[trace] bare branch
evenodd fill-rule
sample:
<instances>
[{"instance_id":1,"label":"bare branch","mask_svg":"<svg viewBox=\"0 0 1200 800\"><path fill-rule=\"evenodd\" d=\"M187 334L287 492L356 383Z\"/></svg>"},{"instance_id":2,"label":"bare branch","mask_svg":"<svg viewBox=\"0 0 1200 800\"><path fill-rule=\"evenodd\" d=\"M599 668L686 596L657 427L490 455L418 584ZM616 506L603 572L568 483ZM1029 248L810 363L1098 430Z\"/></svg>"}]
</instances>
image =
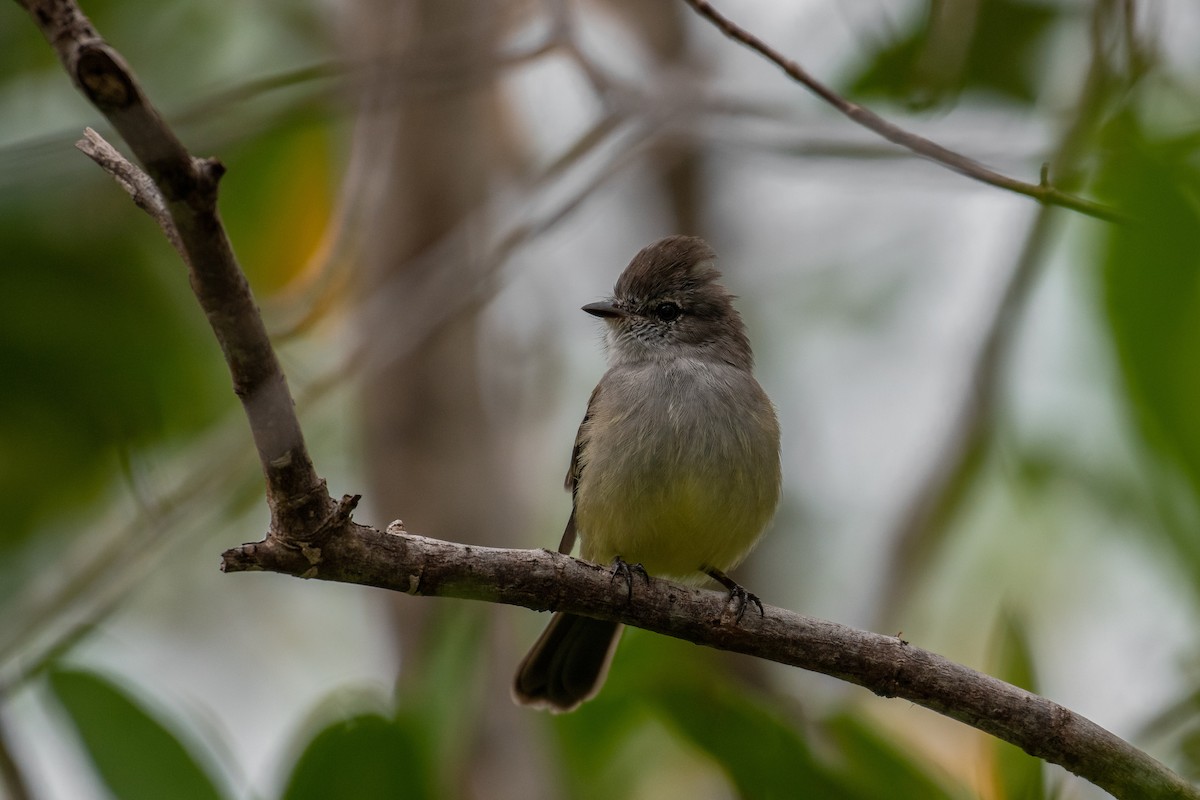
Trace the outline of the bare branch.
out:
<instances>
[{"instance_id":1,"label":"bare branch","mask_svg":"<svg viewBox=\"0 0 1200 800\"><path fill-rule=\"evenodd\" d=\"M217 212L217 184L225 169L217 160L193 158L147 99L122 57L101 38L73 0L18 0L36 22L81 93L99 109L128 144L161 194L189 270L192 288L220 344L233 380L234 390L243 404L266 479L267 497L272 513L272 531L288 530L293 536L320 524L331 512L331 500L309 457L286 382L245 277L238 264Z\"/></svg>"},{"instance_id":2,"label":"bare branch","mask_svg":"<svg viewBox=\"0 0 1200 800\"><path fill-rule=\"evenodd\" d=\"M757 52L781 68L786 74L853 121L892 142L974 180L1032 198L1043 204L1065 207L1090 216L1112 222L1125 222L1127 217L1117 210L1063 191L1044 180L1034 183L1025 182L1002 174L973 159L896 125L867 108L846 99L811 75L798 63L786 57L760 39L717 12L707 0L683 0L703 17L711 22L726 36Z\"/></svg>"},{"instance_id":3,"label":"bare branch","mask_svg":"<svg viewBox=\"0 0 1200 800\"><path fill-rule=\"evenodd\" d=\"M683 586L659 579L635 583L631 600L625 583L613 581L610 569L546 550L499 549L458 544L408 534L395 524L386 532L352 523L327 537L298 547L274 539L229 550L223 556L223 571L265 570L305 577L368 585L422 596L453 597L574 613L621 622L697 644L745 654L828 675L866 688L880 696L906 699L1015 744L1035 756L1060 765L1122 799L1200 798L1200 792L1160 763L1093 722L1057 704L891 636L867 632L767 605L763 617L751 612L734 625L725 593ZM356 498L345 498L340 506L346 514Z\"/></svg>"}]
</instances>

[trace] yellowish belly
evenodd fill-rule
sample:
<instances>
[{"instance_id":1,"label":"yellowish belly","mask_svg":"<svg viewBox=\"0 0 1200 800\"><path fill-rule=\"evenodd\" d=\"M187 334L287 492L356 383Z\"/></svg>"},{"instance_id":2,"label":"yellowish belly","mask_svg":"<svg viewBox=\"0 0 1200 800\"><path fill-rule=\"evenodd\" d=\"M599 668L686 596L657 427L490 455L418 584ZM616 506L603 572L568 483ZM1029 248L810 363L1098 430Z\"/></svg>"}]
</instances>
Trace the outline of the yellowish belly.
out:
<instances>
[{"instance_id":1,"label":"yellowish belly","mask_svg":"<svg viewBox=\"0 0 1200 800\"><path fill-rule=\"evenodd\" d=\"M732 470L728 476L664 475L643 475L640 481L595 492L581 492L577 504L577 522L582 540L582 555L589 560L605 563L618 556L631 563L640 563L653 575L683 579L699 576L703 568L732 569L748 554L758 540L775 507L776 488L768 479L757 481L744 471Z\"/></svg>"},{"instance_id":2,"label":"yellowish belly","mask_svg":"<svg viewBox=\"0 0 1200 800\"><path fill-rule=\"evenodd\" d=\"M747 372L716 364L680 361L669 366L651 365L640 371L609 372L595 400L590 419L580 431L583 439L575 497L575 516L584 559L605 563L618 556L631 563L641 563L650 574L681 579L697 577L705 567L729 571L749 553L773 514L779 497L779 433L773 410L763 391Z\"/></svg>"}]
</instances>

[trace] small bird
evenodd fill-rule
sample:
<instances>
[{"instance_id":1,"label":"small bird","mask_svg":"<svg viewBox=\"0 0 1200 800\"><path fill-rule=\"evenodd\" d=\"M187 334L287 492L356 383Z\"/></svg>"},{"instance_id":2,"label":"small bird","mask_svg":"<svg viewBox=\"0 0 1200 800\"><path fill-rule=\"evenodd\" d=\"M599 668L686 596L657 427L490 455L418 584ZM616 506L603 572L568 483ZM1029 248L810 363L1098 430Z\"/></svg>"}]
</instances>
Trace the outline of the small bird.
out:
<instances>
[{"instance_id":1,"label":"small bird","mask_svg":"<svg viewBox=\"0 0 1200 800\"><path fill-rule=\"evenodd\" d=\"M688 582L701 582L707 574L746 602L758 602L725 575L749 554L773 515L780 496L780 432L774 408L753 375L753 354L732 294L719 281L715 252L700 238L672 235L639 251L617 281L612 299L585 305L582 310L605 320L608 370L593 391L577 434L565 483L574 503L559 550L570 554L578 534L583 559L622 568L630 581L629 568ZM558 612L520 665L512 688L516 703L564 713L596 695L604 680L623 627L618 623Z\"/></svg>"}]
</instances>

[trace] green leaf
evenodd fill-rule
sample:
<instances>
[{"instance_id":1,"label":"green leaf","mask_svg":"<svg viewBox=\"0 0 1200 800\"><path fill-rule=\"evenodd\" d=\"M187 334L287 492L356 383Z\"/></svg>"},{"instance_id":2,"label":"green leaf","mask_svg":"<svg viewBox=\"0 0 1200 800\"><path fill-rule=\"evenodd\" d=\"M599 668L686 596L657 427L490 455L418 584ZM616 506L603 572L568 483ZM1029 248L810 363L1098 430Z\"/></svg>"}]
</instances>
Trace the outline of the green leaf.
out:
<instances>
[{"instance_id":1,"label":"green leaf","mask_svg":"<svg viewBox=\"0 0 1200 800\"><path fill-rule=\"evenodd\" d=\"M430 611L431 615L420 653L413 658L403 672L396 692L395 707L411 721L419 720L430 763L437 765L441 785L454 785L459 777L463 763L471 756L473 729L479 722L480 709L487 700L483 697L488 626L493 608L464 601L448 600Z\"/></svg>"},{"instance_id":2,"label":"green leaf","mask_svg":"<svg viewBox=\"0 0 1200 800\"><path fill-rule=\"evenodd\" d=\"M48 674L50 687L73 723L98 773L114 796L126 800L160 800L167 797L177 800L213 800L222 796L214 781L182 741L126 693L110 681L92 672L56 669Z\"/></svg>"},{"instance_id":3,"label":"green leaf","mask_svg":"<svg viewBox=\"0 0 1200 800\"><path fill-rule=\"evenodd\" d=\"M597 698L585 704L575 712L554 717L551 721L557 735L559 775L563 787L562 796L580 800L603 800L610 798L631 796L645 772L661 766L664 749L669 744L651 730L646 708L635 703L628 697L606 697L607 687Z\"/></svg>"},{"instance_id":4,"label":"green leaf","mask_svg":"<svg viewBox=\"0 0 1200 800\"><path fill-rule=\"evenodd\" d=\"M332 798L353 798L357 800L418 800L436 797L427 749L420 725L407 718L390 719L379 714L367 713L336 721L323 729L309 743L294 766L283 794L284 800L328 800Z\"/></svg>"},{"instance_id":5,"label":"green leaf","mask_svg":"<svg viewBox=\"0 0 1200 800\"><path fill-rule=\"evenodd\" d=\"M931 775L915 755L907 753L891 741L878 733L874 726L857 716L841 713L825 722L826 731L837 745L845 779L855 786L860 796L884 798L891 800L953 800L967 796L965 789L958 787L952 792L944 785L949 779L940 781Z\"/></svg>"},{"instance_id":6,"label":"green leaf","mask_svg":"<svg viewBox=\"0 0 1200 800\"><path fill-rule=\"evenodd\" d=\"M1010 612L1002 612L998 620L992 646L993 675L1013 685L1034 693L1038 692L1038 684L1035 667L1026 629L1019 617Z\"/></svg>"},{"instance_id":7,"label":"green leaf","mask_svg":"<svg viewBox=\"0 0 1200 800\"><path fill-rule=\"evenodd\" d=\"M758 799L803 797L872 800L880 796L815 756L795 720L768 705L727 672L726 658L715 652L666 637L629 629L615 659L606 685L598 696L573 713L552 718L558 738L566 798L604 798L632 796L648 770L661 769L663 761L686 765L689 759L708 759L727 776L738 797Z\"/></svg>"},{"instance_id":8,"label":"green leaf","mask_svg":"<svg viewBox=\"0 0 1200 800\"><path fill-rule=\"evenodd\" d=\"M1200 497L1200 167L1194 140L1169 141L1148 137L1138 120L1128 115L1118 118L1105 132L1107 154L1099 187L1108 200L1124 209L1135 222L1108 227L1102 279L1103 301L1131 414L1147 450L1164 466L1184 477L1193 501ZM1200 539L1189 526L1162 525L1162 530L1200 584ZM1157 490L1165 494L1167 481L1155 480Z\"/></svg>"},{"instance_id":9,"label":"green leaf","mask_svg":"<svg viewBox=\"0 0 1200 800\"><path fill-rule=\"evenodd\" d=\"M1044 767L1042 760L1029 755L1016 746L998 739L992 739L992 748L994 795L999 800L1045 800ZM1001 613L993 642L992 671L995 676L1009 683L1032 692L1037 692L1036 672L1026 630L1022 622L1011 613Z\"/></svg>"},{"instance_id":10,"label":"green leaf","mask_svg":"<svg viewBox=\"0 0 1200 800\"><path fill-rule=\"evenodd\" d=\"M1040 49L1047 32L1062 12L1052 4L1022 0L979 0L978 4L948 2L929 5L934 12L916 16L908 30L877 53L873 61L850 81L850 92L862 96L883 96L921 109L951 101L963 90L982 91L1027 104L1036 99L1041 65Z\"/></svg>"},{"instance_id":11,"label":"green leaf","mask_svg":"<svg viewBox=\"0 0 1200 800\"><path fill-rule=\"evenodd\" d=\"M620 797L633 795L641 771L650 767L651 762L646 757L650 748L658 755L661 742L647 746L648 735L646 729L652 718L645 702L648 682L653 682L662 662L657 658L665 652L671 652L677 643L662 637L626 628L605 685L599 695L572 713L553 716L550 721L555 730L564 796L576 799Z\"/></svg>"},{"instance_id":12,"label":"green leaf","mask_svg":"<svg viewBox=\"0 0 1200 800\"><path fill-rule=\"evenodd\" d=\"M1182 763L1182 773L1194 781L1200 780L1200 726L1186 732L1179 738L1179 750Z\"/></svg>"},{"instance_id":13,"label":"green leaf","mask_svg":"<svg viewBox=\"0 0 1200 800\"><path fill-rule=\"evenodd\" d=\"M772 798L822 797L859 798L852 787L814 757L800 733L784 718L754 701L749 693L739 692L716 681L706 682L666 682L650 699L667 722L724 768L741 796L764 800Z\"/></svg>"},{"instance_id":14,"label":"green leaf","mask_svg":"<svg viewBox=\"0 0 1200 800\"><path fill-rule=\"evenodd\" d=\"M1160 746L1173 748L1175 752L1173 763L1179 765L1178 772L1194 781L1200 780L1200 690L1191 690L1161 709L1141 728L1134 740L1143 744L1164 743ZM1193 669L1190 685L1195 686L1197 682Z\"/></svg>"}]
</instances>

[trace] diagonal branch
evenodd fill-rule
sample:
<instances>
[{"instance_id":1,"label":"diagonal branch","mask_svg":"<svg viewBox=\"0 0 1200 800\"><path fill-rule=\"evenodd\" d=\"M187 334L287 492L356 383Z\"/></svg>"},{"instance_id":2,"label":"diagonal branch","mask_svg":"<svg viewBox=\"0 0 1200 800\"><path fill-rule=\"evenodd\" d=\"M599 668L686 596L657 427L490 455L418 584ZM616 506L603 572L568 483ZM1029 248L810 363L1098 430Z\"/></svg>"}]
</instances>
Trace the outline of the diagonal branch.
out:
<instances>
[{"instance_id":1,"label":"diagonal branch","mask_svg":"<svg viewBox=\"0 0 1200 800\"><path fill-rule=\"evenodd\" d=\"M1019 180L996 171L973 159L896 125L868 108L850 101L814 77L797 62L788 58L756 36L719 13L705 0L683 0L703 17L711 22L726 36L757 52L781 68L786 74L853 121L901 147L977 181L1032 198L1043 204L1060 206L1097 218L1112 222L1123 222L1127 219L1120 211L1064 191L1052 185L1045 177L1036 184Z\"/></svg>"},{"instance_id":2,"label":"diagonal branch","mask_svg":"<svg viewBox=\"0 0 1200 800\"><path fill-rule=\"evenodd\" d=\"M396 522L385 532L353 523L299 550L271 540L231 549L222 556L225 572L264 570L304 577L367 585L423 596L452 597L574 613L617 621L710 647L737 652L820 673L861 686L881 696L905 699L1015 744L1032 755L1060 765L1122 799L1200 798L1200 792L1159 762L1093 722L1057 704L893 637L859 630L771 606L732 623L725 593L683 586L659 579L634 582L631 600L624 582L613 582L610 569L547 550L498 549L453 543L408 534ZM358 498L344 498L341 507L346 516Z\"/></svg>"},{"instance_id":3,"label":"diagonal branch","mask_svg":"<svg viewBox=\"0 0 1200 800\"><path fill-rule=\"evenodd\" d=\"M217 160L193 158L140 89L135 76L118 53L103 40L73 0L18 0L34 19L79 90L104 115L125 140L157 188L188 267L192 288L219 342L232 377L234 389L245 409L266 480L267 499L272 511L272 532L311 530L329 515L332 504L307 452L286 381L251 292L217 213L217 186L224 169Z\"/></svg>"}]
</instances>

